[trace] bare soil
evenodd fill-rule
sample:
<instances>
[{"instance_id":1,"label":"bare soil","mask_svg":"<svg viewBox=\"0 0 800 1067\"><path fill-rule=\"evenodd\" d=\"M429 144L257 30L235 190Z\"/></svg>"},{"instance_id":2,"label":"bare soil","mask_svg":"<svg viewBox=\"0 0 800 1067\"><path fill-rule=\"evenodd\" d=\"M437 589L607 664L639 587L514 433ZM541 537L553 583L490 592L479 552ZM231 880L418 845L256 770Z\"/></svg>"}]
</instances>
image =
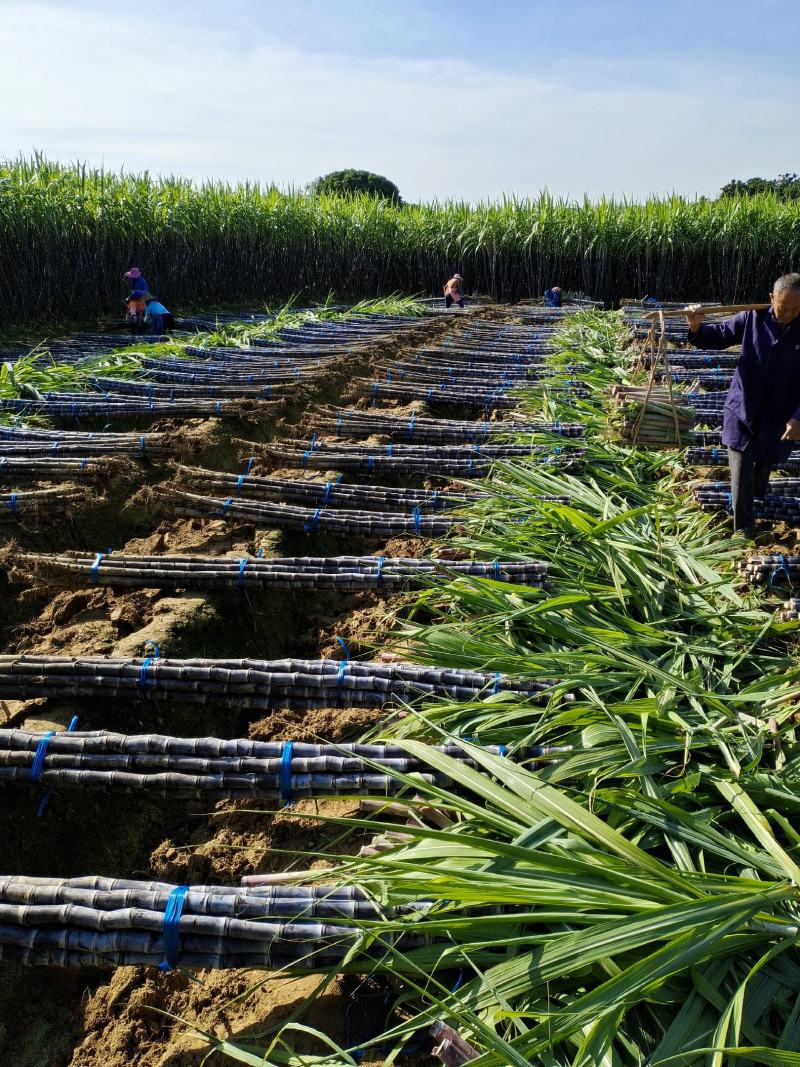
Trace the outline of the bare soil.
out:
<instances>
[{"instance_id":1,"label":"bare soil","mask_svg":"<svg viewBox=\"0 0 800 1067\"><path fill-rule=\"evenodd\" d=\"M89 504L60 526L16 529L14 539L0 542L0 649L3 653L140 656L148 642L157 642L162 656L341 656L337 635L345 638L353 656L375 654L407 598L364 593L341 597L284 593L249 599L145 589L119 593L103 588L57 590L35 585L13 561L14 551L117 548L136 553L230 553L307 554L328 550L418 556L427 548L418 538L340 547L237 523L164 517L147 489L173 476L170 465L124 465L108 485L88 487ZM0 1063L23 1067L198 1067L209 1055L209 1046L195 1030L264 1047L272 1031L302 1011L303 1021L341 1043L350 1040L348 1019L362 1008L355 979L280 976L241 972L162 973L143 968L71 971L0 964ZM324 818L356 813L357 801L304 801L278 811L263 803L165 805L121 797L54 795L45 818L35 819L35 795L4 795L5 830L0 841L0 871L63 876L92 873L176 882L236 884L244 874L329 865L329 856L354 854L366 841L365 833L346 834ZM77 709L82 727L224 736L282 740L355 740L381 719L379 709L323 709L309 712L281 711L251 721L235 712L138 704L109 708L92 701L78 709L54 701L0 702L0 724L42 728L63 727ZM265 441L276 435L303 436L313 424L309 404L347 402L352 378L426 340L464 328L467 318L431 321L335 369L286 405L280 422L264 422L257 405L248 406L240 423L212 419L152 425L147 429L172 433L182 445L182 461L222 470L238 470L240 451L231 438ZM312 1036L297 1034L297 1051L320 1053L324 1048ZM429 1056L407 1055L402 1063L430 1063ZM393 414L425 409L419 404L392 408ZM382 1062L380 1056L360 1061L368 1066Z\"/></svg>"}]
</instances>

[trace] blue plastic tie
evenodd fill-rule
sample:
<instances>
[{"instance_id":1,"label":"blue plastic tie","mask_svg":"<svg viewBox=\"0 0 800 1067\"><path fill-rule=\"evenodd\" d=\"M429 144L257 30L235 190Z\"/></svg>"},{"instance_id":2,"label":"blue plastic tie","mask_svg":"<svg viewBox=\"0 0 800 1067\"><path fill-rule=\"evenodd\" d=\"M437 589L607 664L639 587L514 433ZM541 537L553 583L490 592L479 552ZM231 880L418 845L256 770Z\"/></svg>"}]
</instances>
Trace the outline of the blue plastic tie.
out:
<instances>
[{"instance_id":1,"label":"blue plastic tie","mask_svg":"<svg viewBox=\"0 0 800 1067\"><path fill-rule=\"evenodd\" d=\"M383 576L382 574L384 562L386 557L380 556L377 561L377 585L382 586Z\"/></svg>"},{"instance_id":2,"label":"blue plastic tie","mask_svg":"<svg viewBox=\"0 0 800 1067\"><path fill-rule=\"evenodd\" d=\"M727 499L727 506L729 510L733 509L732 493L728 492L726 495Z\"/></svg>"},{"instance_id":3,"label":"blue plastic tie","mask_svg":"<svg viewBox=\"0 0 800 1067\"><path fill-rule=\"evenodd\" d=\"M312 533L316 531L320 514L320 510L318 507L314 512L310 521L304 524L304 531L307 533Z\"/></svg>"},{"instance_id":4,"label":"blue plastic tie","mask_svg":"<svg viewBox=\"0 0 800 1067\"><path fill-rule=\"evenodd\" d=\"M281 756L281 760L279 774L279 789L281 799L287 804L291 803L293 798L292 793L292 763L294 742L284 742Z\"/></svg>"},{"instance_id":5,"label":"blue plastic tie","mask_svg":"<svg viewBox=\"0 0 800 1067\"><path fill-rule=\"evenodd\" d=\"M307 467L309 457L311 456L311 450L307 450L303 452L302 461L302 465L304 468Z\"/></svg>"},{"instance_id":6,"label":"blue plastic tie","mask_svg":"<svg viewBox=\"0 0 800 1067\"><path fill-rule=\"evenodd\" d=\"M174 970L178 965L179 945L179 926L185 903L186 896L190 887L185 884L174 888L171 892L165 908L163 926L164 960L158 965L162 971Z\"/></svg>"},{"instance_id":7,"label":"blue plastic tie","mask_svg":"<svg viewBox=\"0 0 800 1067\"><path fill-rule=\"evenodd\" d=\"M439 491L435 489L431 502L433 510L437 510L439 506Z\"/></svg>"},{"instance_id":8,"label":"blue plastic tie","mask_svg":"<svg viewBox=\"0 0 800 1067\"><path fill-rule=\"evenodd\" d=\"M494 695L500 691L501 680L501 676L500 672L495 672L494 677L494 682L492 692Z\"/></svg>"},{"instance_id":9,"label":"blue plastic tie","mask_svg":"<svg viewBox=\"0 0 800 1067\"><path fill-rule=\"evenodd\" d=\"M221 517L225 518L232 503L233 503L233 497L228 497L224 502L221 509Z\"/></svg>"},{"instance_id":10,"label":"blue plastic tie","mask_svg":"<svg viewBox=\"0 0 800 1067\"><path fill-rule=\"evenodd\" d=\"M415 418L415 412L412 412L410 417L408 431L408 436L410 440L412 436L414 428Z\"/></svg>"},{"instance_id":11,"label":"blue plastic tie","mask_svg":"<svg viewBox=\"0 0 800 1067\"><path fill-rule=\"evenodd\" d=\"M315 446L317 438L317 433L313 432L310 443L310 451L314 451Z\"/></svg>"},{"instance_id":12,"label":"blue plastic tie","mask_svg":"<svg viewBox=\"0 0 800 1067\"><path fill-rule=\"evenodd\" d=\"M367 470L372 471L374 467L374 456L370 454L367 458Z\"/></svg>"},{"instance_id":13,"label":"blue plastic tie","mask_svg":"<svg viewBox=\"0 0 800 1067\"><path fill-rule=\"evenodd\" d=\"M99 570L102 559L105 558L105 553L101 552L97 552L91 568L90 575L93 582L99 582Z\"/></svg>"},{"instance_id":14,"label":"blue plastic tie","mask_svg":"<svg viewBox=\"0 0 800 1067\"><path fill-rule=\"evenodd\" d=\"M215 414L219 416L220 415L222 414L221 403L220 401L217 401L214 408Z\"/></svg>"},{"instance_id":15,"label":"blue plastic tie","mask_svg":"<svg viewBox=\"0 0 800 1067\"><path fill-rule=\"evenodd\" d=\"M249 475L249 474L252 469L254 462L254 457L249 457L246 462L245 467L244 474L245 476Z\"/></svg>"},{"instance_id":16,"label":"blue plastic tie","mask_svg":"<svg viewBox=\"0 0 800 1067\"><path fill-rule=\"evenodd\" d=\"M241 488L247 475L243 474L238 475L236 486L237 490Z\"/></svg>"},{"instance_id":17,"label":"blue plastic tie","mask_svg":"<svg viewBox=\"0 0 800 1067\"><path fill-rule=\"evenodd\" d=\"M9 499L7 503L10 510L13 514L17 514L17 496L16 492L12 492Z\"/></svg>"},{"instance_id":18,"label":"blue plastic tie","mask_svg":"<svg viewBox=\"0 0 800 1067\"><path fill-rule=\"evenodd\" d=\"M242 557L239 562L239 567L237 581L238 588L242 588L243 584L243 579L244 571L246 566L249 561L248 557Z\"/></svg>"},{"instance_id":19,"label":"blue plastic tie","mask_svg":"<svg viewBox=\"0 0 800 1067\"><path fill-rule=\"evenodd\" d=\"M55 731L51 730L44 734L38 743L33 762L30 771L30 777L32 781L36 782L40 781L44 765L45 758L50 739L55 735Z\"/></svg>"},{"instance_id":20,"label":"blue plastic tie","mask_svg":"<svg viewBox=\"0 0 800 1067\"><path fill-rule=\"evenodd\" d=\"M782 572L791 583L792 578L786 563L785 555L779 553L778 557L780 564L778 568L772 573L769 579L768 586L772 587L775 581Z\"/></svg>"},{"instance_id":21,"label":"blue plastic tie","mask_svg":"<svg viewBox=\"0 0 800 1067\"><path fill-rule=\"evenodd\" d=\"M271 390L271 387L268 383L264 388L264 397L265 399L269 399Z\"/></svg>"},{"instance_id":22,"label":"blue plastic tie","mask_svg":"<svg viewBox=\"0 0 800 1067\"><path fill-rule=\"evenodd\" d=\"M343 638L337 636L336 639L344 651L345 657L339 664L337 675L337 688L341 689L343 685L346 671L350 658L349 648Z\"/></svg>"},{"instance_id":23,"label":"blue plastic tie","mask_svg":"<svg viewBox=\"0 0 800 1067\"><path fill-rule=\"evenodd\" d=\"M341 430L343 425L343 417L341 413L338 414L337 426L337 430Z\"/></svg>"},{"instance_id":24,"label":"blue plastic tie","mask_svg":"<svg viewBox=\"0 0 800 1067\"><path fill-rule=\"evenodd\" d=\"M393 451L394 445L390 443L387 447L387 456L390 457L393 455Z\"/></svg>"},{"instance_id":25,"label":"blue plastic tie","mask_svg":"<svg viewBox=\"0 0 800 1067\"><path fill-rule=\"evenodd\" d=\"M501 580L501 574L500 563L497 559L494 562L494 576L495 580Z\"/></svg>"},{"instance_id":26,"label":"blue plastic tie","mask_svg":"<svg viewBox=\"0 0 800 1067\"><path fill-rule=\"evenodd\" d=\"M333 484L329 479L326 483L324 492L323 501L323 507L328 505Z\"/></svg>"},{"instance_id":27,"label":"blue plastic tie","mask_svg":"<svg viewBox=\"0 0 800 1067\"><path fill-rule=\"evenodd\" d=\"M412 515L414 526L415 533L419 533L421 526L421 511L419 506L414 508Z\"/></svg>"},{"instance_id":28,"label":"blue plastic tie","mask_svg":"<svg viewBox=\"0 0 800 1067\"><path fill-rule=\"evenodd\" d=\"M88 461L86 458L80 460L79 466L79 470L83 470L86 468Z\"/></svg>"},{"instance_id":29,"label":"blue plastic tie","mask_svg":"<svg viewBox=\"0 0 800 1067\"><path fill-rule=\"evenodd\" d=\"M53 451L57 451L60 447L60 442L56 440L52 442L51 449Z\"/></svg>"},{"instance_id":30,"label":"blue plastic tie","mask_svg":"<svg viewBox=\"0 0 800 1067\"><path fill-rule=\"evenodd\" d=\"M145 659L140 668L139 675L139 687L142 692L146 692L147 680L147 670L153 661L153 657L150 656Z\"/></svg>"},{"instance_id":31,"label":"blue plastic tie","mask_svg":"<svg viewBox=\"0 0 800 1067\"><path fill-rule=\"evenodd\" d=\"M373 401L372 405L373 407L377 405L377 401L379 392L379 383L375 382L373 389Z\"/></svg>"},{"instance_id":32,"label":"blue plastic tie","mask_svg":"<svg viewBox=\"0 0 800 1067\"><path fill-rule=\"evenodd\" d=\"M507 746L504 744L500 744L498 747L498 754L502 757L507 757Z\"/></svg>"},{"instance_id":33,"label":"blue plastic tie","mask_svg":"<svg viewBox=\"0 0 800 1067\"><path fill-rule=\"evenodd\" d=\"M259 547L259 548L256 553L256 558L261 558L263 555L263 547Z\"/></svg>"},{"instance_id":34,"label":"blue plastic tie","mask_svg":"<svg viewBox=\"0 0 800 1067\"><path fill-rule=\"evenodd\" d=\"M50 730L39 742L31 769L30 776L33 781L39 782L43 771L46 754L49 743L55 732ZM41 818L46 811L53 789L47 789L37 809L37 817ZM71 720L65 732L73 732L78 722L78 716L74 715Z\"/></svg>"}]
</instances>

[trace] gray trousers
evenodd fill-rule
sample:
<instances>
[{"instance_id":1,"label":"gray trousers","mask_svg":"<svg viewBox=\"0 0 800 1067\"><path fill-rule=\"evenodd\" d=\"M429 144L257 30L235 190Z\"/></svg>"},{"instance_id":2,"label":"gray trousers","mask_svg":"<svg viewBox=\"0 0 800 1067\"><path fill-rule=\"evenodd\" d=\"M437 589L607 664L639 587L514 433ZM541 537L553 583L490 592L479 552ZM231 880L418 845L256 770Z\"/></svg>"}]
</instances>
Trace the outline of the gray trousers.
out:
<instances>
[{"instance_id":1,"label":"gray trousers","mask_svg":"<svg viewBox=\"0 0 800 1067\"><path fill-rule=\"evenodd\" d=\"M752 446L748 446L743 452L728 448L734 526L734 530L749 530L755 527L754 504L754 497L763 497L767 491L772 464L761 461L755 456Z\"/></svg>"}]
</instances>

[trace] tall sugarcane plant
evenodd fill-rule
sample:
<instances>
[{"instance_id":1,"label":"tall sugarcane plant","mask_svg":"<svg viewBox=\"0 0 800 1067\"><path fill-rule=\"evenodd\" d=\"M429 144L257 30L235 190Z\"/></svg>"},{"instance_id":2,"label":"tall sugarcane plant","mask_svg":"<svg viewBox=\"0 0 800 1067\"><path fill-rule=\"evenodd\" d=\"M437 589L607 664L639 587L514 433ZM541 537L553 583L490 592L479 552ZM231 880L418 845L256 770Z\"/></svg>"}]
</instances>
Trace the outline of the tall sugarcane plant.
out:
<instances>
[{"instance_id":1,"label":"tall sugarcane plant","mask_svg":"<svg viewBox=\"0 0 800 1067\"><path fill-rule=\"evenodd\" d=\"M638 203L618 200L566 201L545 193L534 199L507 197L496 203L395 205L369 197L307 196L249 182L238 185L115 173L53 163L39 156L0 163L1 324L42 316L95 316L99 310L120 311L123 271L134 262L145 267L148 280L171 307L261 302L298 293L320 300L332 291L348 296L402 292L441 293L442 281L458 268L472 292L488 293L504 301L540 294L554 282L608 301L655 291L664 299L682 299L687 295L730 302L762 298L768 286L800 253L800 203L766 196L691 201L675 196Z\"/></svg>"}]
</instances>

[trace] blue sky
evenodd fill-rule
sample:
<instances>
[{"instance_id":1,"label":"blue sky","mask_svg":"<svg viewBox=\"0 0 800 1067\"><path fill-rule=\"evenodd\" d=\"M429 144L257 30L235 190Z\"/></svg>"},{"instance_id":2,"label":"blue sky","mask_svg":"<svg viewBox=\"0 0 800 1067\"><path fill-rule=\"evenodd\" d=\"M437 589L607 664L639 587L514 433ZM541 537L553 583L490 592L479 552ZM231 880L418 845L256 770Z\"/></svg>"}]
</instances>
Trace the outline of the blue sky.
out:
<instances>
[{"instance_id":1,"label":"blue sky","mask_svg":"<svg viewBox=\"0 0 800 1067\"><path fill-rule=\"evenodd\" d=\"M800 12L786 0L652 3L614 0L604 3L481 2L368 4L362 0L236 0L224 6L201 0L130 8L93 0L38 2L0 1L0 156L43 150L52 157L194 177L266 181L296 187L333 168L356 165L388 174L408 199L493 199L505 194L535 194L544 187L561 196L636 196L668 192L713 194L729 178L800 170L800 82L795 71Z\"/></svg>"}]
</instances>

